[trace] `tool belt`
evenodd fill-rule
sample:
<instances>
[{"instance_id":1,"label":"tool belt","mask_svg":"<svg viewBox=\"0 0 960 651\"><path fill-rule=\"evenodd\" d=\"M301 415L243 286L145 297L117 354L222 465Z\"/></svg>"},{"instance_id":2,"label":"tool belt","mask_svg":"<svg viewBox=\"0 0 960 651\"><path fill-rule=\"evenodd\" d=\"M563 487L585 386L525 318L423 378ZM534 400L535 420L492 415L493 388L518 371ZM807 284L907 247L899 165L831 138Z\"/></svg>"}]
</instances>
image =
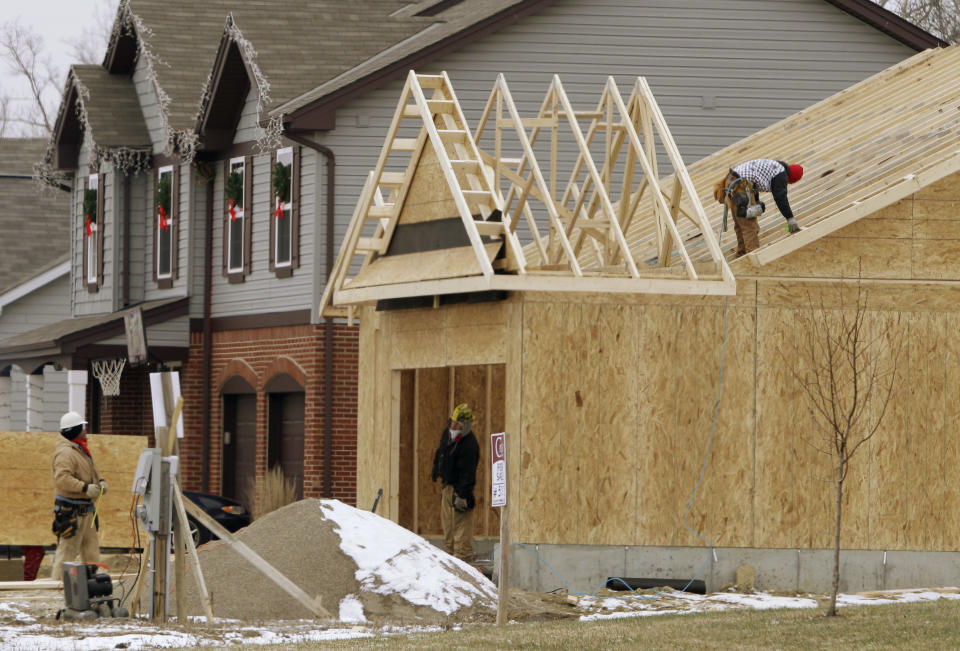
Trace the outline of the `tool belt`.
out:
<instances>
[{"instance_id":1,"label":"tool belt","mask_svg":"<svg viewBox=\"0 0 960 651\"><path fill-rule=\"evenodd\" d=\"M55 506L53 510L54 518L52 526L52 532L59 538L67 539L73 537L76 533L78 526L79 518L94 511L95 507L91 502L79 503L69 502L65 500L55 499ZM98 531L98 522L94 522Z\"/></svg>"}]
</instances>

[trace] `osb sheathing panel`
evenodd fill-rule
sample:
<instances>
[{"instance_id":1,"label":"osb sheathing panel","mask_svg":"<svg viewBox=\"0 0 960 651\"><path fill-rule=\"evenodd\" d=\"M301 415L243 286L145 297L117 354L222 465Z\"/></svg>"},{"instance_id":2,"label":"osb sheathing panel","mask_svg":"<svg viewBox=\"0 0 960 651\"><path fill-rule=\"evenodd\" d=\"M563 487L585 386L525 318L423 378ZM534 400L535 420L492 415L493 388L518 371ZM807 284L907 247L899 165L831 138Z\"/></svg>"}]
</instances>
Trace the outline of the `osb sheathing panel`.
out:
<instances>
[{"instance_id":1,"label":"osb sheathing panel","mask_svg":"<svg viewBox=\"0 0 960 651\"><path fill-rule=\"evenodd\" d=\"M0 432L0 487L6 498L0 502L0 544L13 545L49 545L57 542L51 531L54 490L52 480L52 458L58 433L30 432L6 432ZM129 512L133 479L139 457L147 442L146 437L114 435L89 435L89 447L98 469L112 488L103 497L100 506L100 544L106 547L130 547L131 527Z\"/></svg>"},{"instance_id":2,"label":"osb sheathing panel","mask_svg":"<svg viewBox=\"0 0 960 651\"><path fill-rule=\"evenodd\" d=\"M432 147L428 145L424 149L411 183L398 220L399 224L411 224L459 216L459 212L438 159ZM461 169L455 171L461 188L469 189L469 183L465 172Z\"/></svg>"},{"instance_id":3,"label":"osb sheathing panel","mask_svg":"<svg viewBox=\"0 0 960 651\"><path fill-rule=\"evenodd\" d=\"M515 521L519 540L573 544L693 545L704 543L683 527L682 517L698 477L710 431L718 381L723 323L722 307L651 306L626 308L565 303L527 302L524 307L522 395L523 425L520 513ZM823 548L831 545L833 495L827 458L816 451L817 439L808 405L793 372L804 370L806 361L796 352L797 320L809 299L789 307L732 308L728 311L723 394L708 465L686 523L716 545L735 546ZM912 342L900 357L900 376L911 379L898 388L877 437L858 453L846 483L844 548L956 549L960 526L951 506L960 495L950 478L960 462L952 446L960 408L960 373L947 361L960 355L960 314L929 310L920 299L917 311L872 311L866 320L871 334L893 326L887 354L903 339ZM919 290L940 295L934 304L947 302L942 286ZM759 292L784 283L767 281L756 285ZM923 481L910 480L919 471Z\"/></svg>"}]
</instances>

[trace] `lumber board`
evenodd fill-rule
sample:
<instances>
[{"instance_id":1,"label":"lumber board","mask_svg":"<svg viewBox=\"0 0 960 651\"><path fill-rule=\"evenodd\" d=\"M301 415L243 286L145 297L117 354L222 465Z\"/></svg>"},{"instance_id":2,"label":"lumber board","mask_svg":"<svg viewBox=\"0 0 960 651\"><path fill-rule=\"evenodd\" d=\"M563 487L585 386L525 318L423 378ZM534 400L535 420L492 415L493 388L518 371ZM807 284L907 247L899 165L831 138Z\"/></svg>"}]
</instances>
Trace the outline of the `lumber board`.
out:
<instances>
[{"instance_id":1,"label":"lumber board","mask_svg":"<svg viewBox=\"0 0 960 651\"><path fill-rule=\"evenodd\" d=\"M357 468L385 468L379 454L383 444L380 431L375 428L377 409L364 407L382 404L377 402L378 388L385 381L378 375L378 335L381 315L371 308L363 308L359 328L358 384L357 439ZM372 505L380 488L386 489L381 473L357 472L357 505Z\"/></svg>"},{"instance_id":2,"label":"lumber board","mask_svg":"<svg viewBox=\"0 0 960 651\"><path fill-rule=\"evenodd\" d=\"M50 545L57 542L51 531L54 490L52 480L52 460L58 433L0 431L0 484L6 495L16 497L0 502L0 544L13 545ZM140 453L146 448L147 438L143 436L92 434L88 436L90 450L98 469L111 488L100 501L100 544L105 547L127 547L131 546L130 490Z\"/></svg>"},{"instance_id":3,"label":"lumber board","mask_svg":"<svg viewBox=\"0 0 960 651\"><path fill-rule=\"evenodd\" d=\"M403 283L415 283L424 281L480 275L481 269L473 253L472 246L387 256L379 258L362 270L344 286L348 289L353 289ZM483 245L488 259L492 260L501 246L500 241Z\"/></svg>"}]
</instances>

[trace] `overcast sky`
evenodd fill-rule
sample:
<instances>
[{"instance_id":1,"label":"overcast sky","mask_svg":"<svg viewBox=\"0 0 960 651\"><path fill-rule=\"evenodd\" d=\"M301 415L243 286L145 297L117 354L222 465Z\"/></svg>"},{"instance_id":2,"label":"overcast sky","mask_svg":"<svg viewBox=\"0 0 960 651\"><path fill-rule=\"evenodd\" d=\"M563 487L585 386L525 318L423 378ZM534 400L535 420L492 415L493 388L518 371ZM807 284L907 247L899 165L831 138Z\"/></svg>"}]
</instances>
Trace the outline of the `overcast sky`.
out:
<instances>
[{"instance_id":1,"label":"overcast sky","mask_svg":"<svg viewBox=\"0 0 960 651\"><path fill-rule=\"evenodd\" d=\"M68 41L103 32L102 24L112 19L119 0L0 0L0 25L16 20L22 25L31 27L43 37L45 50L59 71L57 94L62 92L66 71L74 61ZM0 90L20 97L26 94L28 88L9 69L5 64L0 64ZM101 62L105 49L105 44L97 46L97 62ZM55 113L59 101L58 97L53 100Z\"/></svg>"}]
</instances>

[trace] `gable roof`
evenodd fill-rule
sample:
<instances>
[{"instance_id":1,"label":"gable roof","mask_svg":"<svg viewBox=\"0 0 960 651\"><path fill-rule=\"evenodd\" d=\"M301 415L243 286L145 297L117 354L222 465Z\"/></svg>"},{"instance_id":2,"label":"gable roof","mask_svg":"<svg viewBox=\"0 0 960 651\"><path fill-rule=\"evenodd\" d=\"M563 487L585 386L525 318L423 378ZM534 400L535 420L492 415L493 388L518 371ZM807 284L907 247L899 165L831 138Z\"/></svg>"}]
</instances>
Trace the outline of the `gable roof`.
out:
<instances>
[{"instance_id":1,"label":"gable roof","mask_svg":"<svg viewBox=\"0 0 960 651\"><path fill-rule=\"evenodd\" d=\"M455 4L442 14L448 21L439 29L426 30L403 42L394 41L373 57L350 69L330 77L306 93L271 109L271 116L286 115L292 117L296 129L297 122L318 111L329 111L360 93L406 74L407 70L421 67L434 58L448 51L459 49L480 37L505 26L526 15L536 12L553 3L552 0L527 0L519 2L497 2L490 0L472 0ZM824 0L854 17L918 51L930 48L948 46L946 42L868 0ZM420 2L417 7L434 4L442 6L445 2Z\"/></svg>"},{"instance_id":2,"label":"gable roof","mask_svg":"<svg viewBox=\"0 0 960 651\"><path fill-rule=\"evenodd\" d=\"M316 91L303 95L306 90L348 83L364 70L420 49L425 45L439 42L505 12L514 20L525 14L517 8L543 6L554 0L471 0L467 2L437 2L401 3L394 0L366 0L344 4L335 0L305 0L293 3L298 20L277 21L274 6L253 4L234 6L224 29L210 83L211 95L231 90L220 83L231 46L239 51L255 89L260 91L260 119L282 115L285 107L307 103ZM208 121L212 103L206 97L197 118L198 128ZM243 99L233 98L234 105Z\"/></svg>"},{"instance_id":3,"label":"gable roof","mask_svg":"<svg viewBox=\"0 0 960 651\"><path fill-rule=\"evenodd\" d=\"M132 78L122 74L111 74L100 65L73 65L69 72L65 90L51 139L54 169L64 170L76 167L78 154L85 130L89 130L90 136L96 147L110 159L120 157L122 152L134 152L147 153L151 150L151 143Z\"/></svg>"},{"instance_id":4,"label":"gable roof","mask_svg":"<svg viewBox=\"0 0 960 651\"><path fill-rule=\"evenodd\" d=\"M4 197L0 205L0 294L24 282L62 258L69 251L69 215L70 193L50 188L42 188L33 178L34 166L42 161L47 143L46 139L0 139L0 197Z\"/></svg>"},{"instance_id":5,"label":"gable roof","mask_svg":"<svg viewBox=\"0 0 960 651\"><path fill-rule=\"evenodd\" d=\"M754 265L766 264L893 203L960 169L960 89L955 82L960 75L960 44L945 49L924 51L800 112L695 163L688 168L711 221L713 239L719 233L723 209L712 197L714 183L722 179L730 166L755 158L773 158L805 166L804 178L789 189L790 204L804 232L787 236L782 216L772 208L760 219L761 247L746 256ZM634 228L627 234L632 246L655 255L655 234L648 229ZM734 234L731 228L723 237L723 249L728 259L734 258ZM685 239L704 236L696 228L686 227L680 234ZM739 260L733 271L746 263Z\"/></svg>"}]
</instances>

